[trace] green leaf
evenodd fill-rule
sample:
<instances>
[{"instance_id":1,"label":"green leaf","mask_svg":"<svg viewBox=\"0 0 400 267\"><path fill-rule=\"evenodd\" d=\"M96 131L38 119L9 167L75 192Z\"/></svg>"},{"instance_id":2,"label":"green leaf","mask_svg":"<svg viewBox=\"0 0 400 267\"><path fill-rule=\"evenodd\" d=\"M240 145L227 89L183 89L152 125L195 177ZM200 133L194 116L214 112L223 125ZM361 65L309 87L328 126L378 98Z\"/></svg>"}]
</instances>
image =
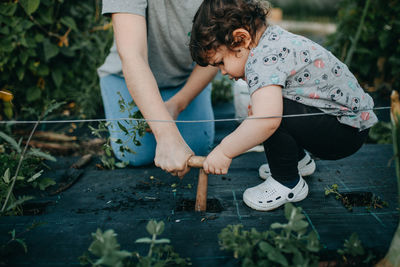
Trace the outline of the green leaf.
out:
<instances>
[{"instance_id":1,"label":"green leaf","mask_svg":"<svg viewBox=\"0 0 400 267\"><path fill-rule=\"evenodd\" d=\"M267 255L270 260L278 263L282 265L283 266L288 266L288 263L286 259L281 252L278 251L280 250L273 248L275 249L270 250Z\"/></svg>"},{"instance_id":2,"label":"green leaf","mask_svg":"<svg viewBox=\"0 0 400 267\"><path fill-rule=\"evenodd\" d=\"M40 3L40 0L19 0L20 3L28 15L30 15L35 12L38 8Z\"/></svg>"},{"instance_id":3,"label":"green leaf","mask_svg":"<svg viewBox=\"0 0 400 267\"><path fill-rule=\"evenodd\" d=\"M158 239L153 242L156 244L161 244L170 243L170 240L168 239Z\"/></svg>"},{"instance_id":4,"label":"green leaf","mask_svg":"<svg viewBox=\"0 0 400 267\"><path fill-rule=\"evenodd\" d=\"M48 187L56 184L56 183L53 179L49 178L43 178L38 181L39 189L43 191L44 190Z\"/></svg>"},{"instance_id":5,"label":"green leaf","mask_svg":"<svg viewBox=\"0 0 400 267\"><path fill-rule=\"evenodd\" d=\"M10 170L11 169L7 168L3 176L3 180L7 185L10 181Z\"/></svg>"},{"instance_id":6,"label":"green leaf","mask_svg":"<svg viewBox=\"0 0 400 267\"><path fill-rule=\"evenodd\" d=\"M51 72L52 78L57 88L59 88L61 86L63 79L63 77L61 69L57 68L58 69L55 69Z\"/></svg>"},{"instance_id":7,"label":"green leaf","mask_svg":"<svg viewBox=\"0 0 400 267\"><path fill-rule=\"evenodd\" d=\"M60 22L66 26L72 29L73 30L78 31L76 24L73 18L69 17L64 17L60 19Z\"/></svg>"},{"instance_id":8,"label":"green leaf","mask_svg":"<svg viewBox=\"0 0 400 267\"><path fill-rule=\"evenodd\" d=\"M148 243L148 244L152 243L152 239L151 239L147 237L143 238L140 238L135 241L135 243Z\"/></svg>"},{"instance_id":9,"label":"green leaf","mask_svg":"<svg viewBox=\"0 0 400 267\"><path fill-rule=\"evenodd\" d=\"M0 6L0 14L7 16L13 16L17 8L17 3L2 3Z\"/></svg>"},{"instance_id":10,"label":"green leaf","mask_svg":"<svg viewBox=\"0 0 400 267\"><path fill-rule=\"evenodd\" d=\"M14 239L16 242L20 244L23 248L25 253L29 252L28 251L27 245L26 244L24 240L22 239Z\"/></svg>"},{"instance_id":11,"label":"green leaf","mask_svg":"<svg viewBox=\"0 0 400 267\"><path fill-rule=\"evenodd\" d=\"M16 74L19 81L22 81L24 77L25 71L26 70L22 67L18 66L16 69Z\"/></svg>"},{"instance_id":12,"label":"green leaf","mask_svg":"<svg viewBox=\"0 0 400 267\"><path fill-rule=\"evenodd\" d=\"M41 176L44 170L41 170L35 174L30 178L26 181L29 183L30 182L36 181L35 180Z\"/></svg>"},{"instance_id":13,"label":"green leaf","mask_svg":"<svg viewBox=\"0 0 400 267\"><path fill-rule=\"evenodd\" d=\"M59 53L59 49L56 45L51 43L49 39L45 39L43 43L44 54L45 56L45 60L48 61Z\"/></svg>"},{"instance_id":14,"label":"green leaf","mask_svg":"<svg viewBox=\"0 0 400 267\"><path fill-rule=\"evenodd\" d=\"M44 152L40 151L40 149L35 148L31 148L31 150L27 152L27 155L40 158L43 159L55 162L57 161L56 158Z\"/></svg>"},{"instance_id":15,"label":"green leaf","mask_svg":"<svg viewBox=\"0 0 400 267\"><path fill-rule=\"evenodd\" d=\"M13 209L27 201L32 200L30 199L34 199L34 197L30 196L23 196L21 197L20 197L10 205L8 206L6 210L9 211Z\"/></svg>"},{"instance_id":16,"label":"green leaf","mask_svg":"<svg viewBox=\"0 0 400 267\"><path fill-rule=\"evenodd\" d=\"M293 231L298 232L303 230L307 228L309 224L308 223L308 222L301 220L299 221L297 221L293 222L292 229Z\"/></svg>"},{"instance_id":17,"label":"green leaf","mask_svg":"<svg viewBox=\"0 0 400 267\"><path fill-rule=\"evenodd\" d=\"M24 66L27 61L29 56L28 53L24 52L21 52L19 55L20 62L21 62Z\"/></svg>"},{"instance_id":18,"label":"green leaf","mask_svg":"<svg viewBox=\"0 0 400 267\"><path fill-rule=\"evenodd\" d=\"M157 222L154 220L150 220L147 225L146 228L146 229L150 235L153 235L157 234Z\"/></svg>"},{"instance_id":19,"label":"green leaf","mask_svg":"<svg viewBox=\"0 0 400 267\"><path fill-rule=\"evenodd\" d=\"M270 251L274 249L275 248L268 243L264 241L261 241L259 245L260 248L262 252L268 253Z\"/></svg>"},{"instance_id":20,"label":"green leaf","mask_svg":"<svg viewBox=\"0 0 400 267\"><path fill-rule=\"evenodd\" d=\"M0 131L0 138L4 139L7 142L14 148L12 149L15 149L17 153L21 153L21 149L17 142L11 137L4 133L5 132Z\"/></svg>"},{"instance_id":21,"label":"green leaf","mask_svg":"<svg viewBox=\"0 0 400 267\"><path fill-rule=\"evenodd\" d=\"M117 123L120 129L127 135L129 134L128 130L125 128L127 127L125 127L118 121Z\"/></svg>"},{"instance_id":22,"label":"green leaf","mask_svg":"<svg viewBox=\"0 0 400 267\"><path fill-rule=\"evenodd\" d=\"M123 261L126 257L130 257L131 253L127 251L121 251L118 243L116 238L117 234L112 229L108 230L103 233L100 229L97 229L96 233L92 234L94 240L90 246L89 249L90 252L99 257L99 259L93 264L96 266L104 265L107 266L123 266Z\"/></svg>"},{"instance_id":23,"label":"green leaf","mask_svg":"<svg viewBox=\"0 0 400 267\"><path fill-rule=\"evenodd\" d=\"M161 222L157 223L156 228L156 233L157 235L161 235L163 232L165 228L165 225L163 221L159 221Z\"/></svg>"},{"instance_id":24,"label":"green leaf","mask_svg":"<svg viewBox=\"0 0 400 267\"><path fill-rule=\"evenodd\" d=\"M41 92L40 88L39 88L35 86L28 89L26 93L26 100L29 102L33 102L37 100L41 97Z\"/></svg>"}]
</instances>

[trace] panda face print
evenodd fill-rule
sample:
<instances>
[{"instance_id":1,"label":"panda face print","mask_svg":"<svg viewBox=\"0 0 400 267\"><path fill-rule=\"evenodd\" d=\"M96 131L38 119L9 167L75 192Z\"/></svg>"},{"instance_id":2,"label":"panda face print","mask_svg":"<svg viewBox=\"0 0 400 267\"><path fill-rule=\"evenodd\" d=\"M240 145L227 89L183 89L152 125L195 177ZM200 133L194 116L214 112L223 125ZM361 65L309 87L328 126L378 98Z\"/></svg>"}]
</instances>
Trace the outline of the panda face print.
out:
<instances>
[{"instance_id":1,"label":"panda face print","mask_svg":"<svg viewBox=\"0 0 400 267\"><path fill-rule=\"evenodd\" d=\"M283 60L287 57L290 52L290 49L286 48L288 47L283 47L279 52L278 54L279 58Z\"/></svg>"},{"instance_id":2,"label":"panda face print","mask_svg":"<svg viewBox=\"0 0 400 267\"><path fill-rule=\"evenodd\" d=\"M300 53L300 60L302 63L309 64L311 61L311 56L309 51L307 50L302 50Z\"/></svg>"},{"instance_id":3,"label":"panda face print","mask_svg":"<svg viewBox=\"0 0 400 267\"><path fill-rule=\"evenodd\" d=\"M307 69L305 70L294 77L294 79L299 85L303 85L308 82L311 78L311 74L310 73Z\"/></svg>"},{"instance_id":4,"label":"panda face print","mask_svg":"<svg viewBox=\"0 0 400 267\"><path fill-rule=\"evenodd\" d=\"M340 77L342 75L343 71L342 67L337 63L336 63L332 69L333 70L331 70L333 74L337 77Z\"/></svg>"},{"instance_id":5,"label":"panda face print","mask_svg":"<svg viewBox=\"0 0 400 267\"><path fill-rule=\"evenodd\" d=\"M267 55L267 56L263 58L263 64L267 66L270 66L276 64L278 61L278 55L276 54L271 54Z\"/></svg>"},{"instance_id":6,"label":"panda face print","mask_svg":"<svg viewBox=\"0 0 400 267\"><path fill-rule=\"evenodd\" d=\"M342 90L338 87L335 87L329 91L329 96L332 101L337 101L341 98L342 98L344 94L343 94Z\"/></svg>"},{"instance_id":7,"label":"panda face print","mask_svg":"<svg viewBox=\"0 0 400 267\"><path fill-rule=\"evenodd\" d=\"M358 97L354 97L353 99L352 97L351 106L351 110L354 112L358 112L360 107L360 99Z\"/></svg>"},{"instance_id":8,"label":"panda face print","mask_svg":"<svg viewBox=\"0 0 400 267\"><path fill-rule=\"evenodd\" d=\"M280 39L279 35L277 33L273 32L271 32L268 37L268 40L272 41L276 41Z\"/></svg>"},{"instance_id":9,"label":"panda face print","mask_svg":"<svg viewBox=\"0 0 400 267\"><path fill-rule=\"evenodd\" d=\"M248 82L249 87L251 87L257 84L259 80L258 74L257 74L253 72L254 73L249 73L246 78L247 80L247 84Z\"/></svg>"},{"instance_id":10,"label":"panda face print","mask_svg":"<svg viewBox=\"0 0 400 267\"><path fill-rule=\"evenodd\" d=\"M296 93L296 91L291 91L286 94L287 98L295 101L300 103L304 102L304 98Z\"/></svg>"},{"instance_id":11,"label":"panda face print","mask_svg":"<svg viewBox=\"0 0 400 267\"><path fill-rule=\"evenodd\" d=\"M292 83L292 81L288 79L285 81L285 88L291 87Z\"/></svg>"}]
</instances>

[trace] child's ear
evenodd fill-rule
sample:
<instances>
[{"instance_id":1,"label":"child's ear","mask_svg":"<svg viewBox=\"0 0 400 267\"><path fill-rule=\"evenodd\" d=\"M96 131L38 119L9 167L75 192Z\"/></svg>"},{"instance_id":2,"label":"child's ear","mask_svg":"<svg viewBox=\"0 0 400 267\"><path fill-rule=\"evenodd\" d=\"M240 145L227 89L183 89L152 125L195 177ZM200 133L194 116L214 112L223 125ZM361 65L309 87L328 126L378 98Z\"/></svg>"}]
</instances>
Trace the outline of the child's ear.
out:
<instances>
[{"instance_id":1,"label":"child's ear","mask_svg":"<svg viewBox=\"0 0 400 267\"><path fill-rule=\"evenodd\" d=\"M249 48L250 45L252 41L251 35L250 34L246 29L242 28L237 28L239 29L234 30L232 34L236 44L238 44L238 47Z\"/></svg>"}]
</instances>

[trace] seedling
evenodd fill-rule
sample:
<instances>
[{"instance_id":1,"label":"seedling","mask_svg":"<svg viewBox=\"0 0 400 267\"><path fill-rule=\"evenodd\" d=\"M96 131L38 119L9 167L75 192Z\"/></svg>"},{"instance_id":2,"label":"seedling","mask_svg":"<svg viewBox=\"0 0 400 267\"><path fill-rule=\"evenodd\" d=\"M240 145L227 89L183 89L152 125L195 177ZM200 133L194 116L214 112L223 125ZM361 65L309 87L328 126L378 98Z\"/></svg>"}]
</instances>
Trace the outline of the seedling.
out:
<instances>
[{"instance_id":1,"label":"seedling","mask_svg":"<svg viewBox=\"0 0 400 267\"><path fill-rule=\"evenodd\" d=\"M172 246L168 245L171 241L168 239L158 239L156 238L164 232L165 223L152 220L147 223L146 229L151 237L138 238L134 243L141 244L149 244L149 250L146 256L143 256L136 252L129 252L125 250L121 250L116 238L117 234L112 230L108 230L103 233L100 229L97 229L96 233L91 234L94 240L88 250L98 259L92 259L89 254L85 253L79 258L81 265L104 266L114 266L118 267L129 266L184 266L191 265L190 259L180 258L178 254L174 252Z\"/></svg>"},{"instance_id":2,"label":"seedling","mask_svg":"<svg viewBox=\"0 0 400 267\"><path fill-rule=\"evenodd\" d=\"M286 224L276 223L271 224L270 229L264 232L259 232L253 228L249 231L243 230L243 225L229 225L220 232L219 237L221 249L233 251L234 257L242 259L242 266L318 266L318 253L321 248L316 231L310 231L307 235L308 222L304 220L305 216L303 216L301 207L297 208L288 202L285 206L285 216L288 222Z\"/></svg>"}]
</instances>

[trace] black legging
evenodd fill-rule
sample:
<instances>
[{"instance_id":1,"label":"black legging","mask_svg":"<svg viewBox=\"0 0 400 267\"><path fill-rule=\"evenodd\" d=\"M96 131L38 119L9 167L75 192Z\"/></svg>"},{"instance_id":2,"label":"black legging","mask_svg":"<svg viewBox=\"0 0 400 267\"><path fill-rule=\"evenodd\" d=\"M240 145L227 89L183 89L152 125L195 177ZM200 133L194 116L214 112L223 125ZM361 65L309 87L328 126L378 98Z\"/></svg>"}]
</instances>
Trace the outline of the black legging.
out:
<instances>
[{"instance_id":1,"label":"black legging","mask_svg":"<svg viewBox=\"0 0 400 267\"><path fill-rule=\"evenodd\" d=\"M368 130L359 131L359 129L340 123L334 115L323 115L283 118L279 127L273 135L263 143L269 166L271 171L272 177L278 181L283 182L294 180L298 178L298 161L302 159L305 155L304 149L310 152L318 158L333 160L343 158L356 152L363 144L368 134ZM312 107L284 98L283 101L283 115L315 113L322 113L319 109Z\"/></svg>"}]
</instances>

